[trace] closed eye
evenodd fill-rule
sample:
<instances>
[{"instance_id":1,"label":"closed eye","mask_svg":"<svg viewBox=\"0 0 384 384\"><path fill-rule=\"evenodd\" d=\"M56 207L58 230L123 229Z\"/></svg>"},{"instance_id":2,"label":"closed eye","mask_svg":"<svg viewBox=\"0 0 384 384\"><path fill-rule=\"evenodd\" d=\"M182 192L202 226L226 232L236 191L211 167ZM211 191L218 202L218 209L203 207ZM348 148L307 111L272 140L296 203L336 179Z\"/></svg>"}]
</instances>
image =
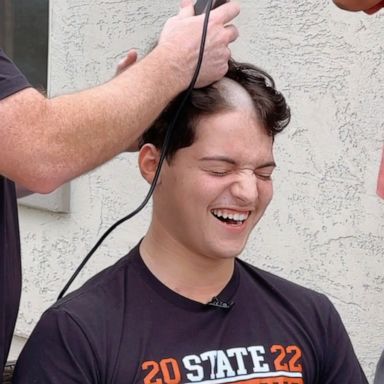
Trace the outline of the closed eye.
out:
<instances>
[{"instance_id":1,"label":"closed eye","mask_svg":"<svg viewBox=\"0 0 384 384\"><path fill-rule=\"evenodd\" d=\"M228 175L230 173L227 171L209 171L212 175L220 177Z\"/></svg>"},{"instance_id":2,"label":"closed eye","mask_svg":"<svg viewBox=\"0 0 384 384\"><path fill-rule=\"evenodd\" d=\"M267 181L271 181L272 179L272 175L264 175L256 174L256 177L259 179Z\"/></svg>"}]
</instances>

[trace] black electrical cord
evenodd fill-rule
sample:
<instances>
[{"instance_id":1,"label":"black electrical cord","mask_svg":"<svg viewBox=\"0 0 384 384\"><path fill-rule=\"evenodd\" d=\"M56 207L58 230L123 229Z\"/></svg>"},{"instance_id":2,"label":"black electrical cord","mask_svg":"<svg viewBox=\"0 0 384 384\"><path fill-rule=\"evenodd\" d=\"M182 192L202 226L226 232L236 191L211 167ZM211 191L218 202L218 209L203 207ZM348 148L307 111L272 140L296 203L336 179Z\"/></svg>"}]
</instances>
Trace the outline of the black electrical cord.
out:
<instances>
[{"instance_id":1,"label":"black electrical cord","mask_svg":"<svg viewBox=\"0 0 384 384\"><path fill-rule=\"evenodd\" d=\"M213 0L208 0L207 9L204 21L202 37L201 40L199 56L195 72L189 86L185 92L177 111L172 121L167 129L157 169L149 191L143 202L132 212L116 222L105 232L86 256L68 281L60 293L57 299L58 300L62 298L68 289L85 265L94 253L112 231L121 224L134 216L142 210L148 202L151 197L156 186L163 162L167 154L171 136L178 118L186 103L189 98L191 93L195 86L200 71L203 58L206 39L208 26L208 23Z\"/></svg>"}]
</instances>

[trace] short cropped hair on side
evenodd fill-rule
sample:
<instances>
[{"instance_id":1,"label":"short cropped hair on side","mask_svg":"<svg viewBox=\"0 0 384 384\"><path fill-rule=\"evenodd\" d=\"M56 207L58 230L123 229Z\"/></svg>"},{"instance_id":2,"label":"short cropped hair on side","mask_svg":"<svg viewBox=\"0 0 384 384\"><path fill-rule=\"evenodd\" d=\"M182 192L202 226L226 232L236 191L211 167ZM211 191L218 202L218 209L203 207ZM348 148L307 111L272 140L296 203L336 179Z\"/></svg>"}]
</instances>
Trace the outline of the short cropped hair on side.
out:
<instances>
[{"instance_id":1,"label":"short cropped hair on side","mask_svg":"<svg viewBox=\"0 0 384 384\"><path fill-rule=\"evenodd\" d=\"M230 60L228 72L225 77L233 80L244 88L251 97L257 115L269 135L273 137L287 126L290 120L290 110L283 95L275 89L275 82L269 74L253 65L245 63L240 63ZM195 139L195 128L200 118L206 116L234 109L228 102L218 87L214 84L203 88L194 89L175 125L167 153L167 161L171 161L177 150L192 145ZM175 115L183 95L175 98L142 136L139 143L140 147L147 143L153 144L156 148L161 149L163 145L167 129Z\"/></svg>"}]
</instances>

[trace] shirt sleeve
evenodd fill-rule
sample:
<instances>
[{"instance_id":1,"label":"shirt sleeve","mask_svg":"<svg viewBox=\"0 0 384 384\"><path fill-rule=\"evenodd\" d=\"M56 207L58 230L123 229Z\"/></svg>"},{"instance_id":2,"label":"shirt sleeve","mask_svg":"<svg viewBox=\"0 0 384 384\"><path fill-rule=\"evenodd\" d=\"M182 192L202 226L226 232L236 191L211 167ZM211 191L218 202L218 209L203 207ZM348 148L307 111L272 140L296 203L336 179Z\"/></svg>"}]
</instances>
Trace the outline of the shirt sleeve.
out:
<instances>
[{"instance_id":1,"label":"shirt sleeve","mask_svg":"<svg viewBox=\"0 0 384 384\"><path fill-rule=\"evenodd\" d=\"M321 377L319 383L326 384L368 384L367 379L355 354L351 341L339 315L333 304L329 302L329 312L327 332L325 339L324 354L324 364Z\"/></svg>"},{"instance_id":2,"label":"shirt sleeve","mask_svg":"<svg viewBox=\"0 0 384 384\"><path fill-rule=\"evenodd\" d=\"M5 98L23 89L30 87L30 84L24 76L11 60L6 56L4 52L0 49L0 100Z\"/></svg>"},{"instance_id":3,"label":"shirt sleeve","mask_svg":"<svg viewBox=\"0 0 384 384\"><path fill-rule=\"evenodd\" d=\"M17 362L13 380L13 384L30 384L34 383L45 384L96 384L100 382L95 355L88 340L86 335L73 318L63 310L57 309L49 309L42 317L28 340Z\"/></svg>"}]
</instances>

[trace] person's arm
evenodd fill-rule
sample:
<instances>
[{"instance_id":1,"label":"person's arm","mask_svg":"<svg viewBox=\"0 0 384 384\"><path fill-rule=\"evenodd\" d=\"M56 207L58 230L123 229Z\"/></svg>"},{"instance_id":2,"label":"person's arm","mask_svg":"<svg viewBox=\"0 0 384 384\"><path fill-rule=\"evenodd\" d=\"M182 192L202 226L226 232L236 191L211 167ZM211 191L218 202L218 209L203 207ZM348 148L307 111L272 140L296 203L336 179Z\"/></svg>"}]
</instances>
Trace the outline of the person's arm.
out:
<instances>
[{"instance_id":1,"label":"person's arm","mask_svg":"<svg viewBox=\"0 0 384 384\"><path fill-rule=\"evenodd\" d=\"M128 69L131 65L135 63L137 59L137 52L134 50L130 50L124 59L118 64L115 75L117 76L118 75ZM16 193L17 199L25 197L35 193L19 184L15 184L16 189ZM137 147L136 143L135 142L132 146L127 148L128 151L135 151L135 147Z\"/></svg>"},{"instance_id":2,"label":"person's arm","mask_svg":"<svg viewBox=\"0 0 384 384\"><path fill-rule=\"evenodd\" d=\"M197 61L203 25L204 15L193 16L193 7L190 1L188 5L183 7L178 15L168 20L161 34L157 47L145 58L105 84L86 91L47 100L34 89L26 89L0 101L0 114L1 118L0 131L0 173L33 192L48 193L67 181L105 162L130 147L165 107L169 101L188 86L193 74ZM212 11L203 65L197 86L204 86L221 78L226 72L230 55L228 44L237 38L237 30L232 26L226 26L239 12L238 4L230 2Z\"/></svg>"}]
</instances>

